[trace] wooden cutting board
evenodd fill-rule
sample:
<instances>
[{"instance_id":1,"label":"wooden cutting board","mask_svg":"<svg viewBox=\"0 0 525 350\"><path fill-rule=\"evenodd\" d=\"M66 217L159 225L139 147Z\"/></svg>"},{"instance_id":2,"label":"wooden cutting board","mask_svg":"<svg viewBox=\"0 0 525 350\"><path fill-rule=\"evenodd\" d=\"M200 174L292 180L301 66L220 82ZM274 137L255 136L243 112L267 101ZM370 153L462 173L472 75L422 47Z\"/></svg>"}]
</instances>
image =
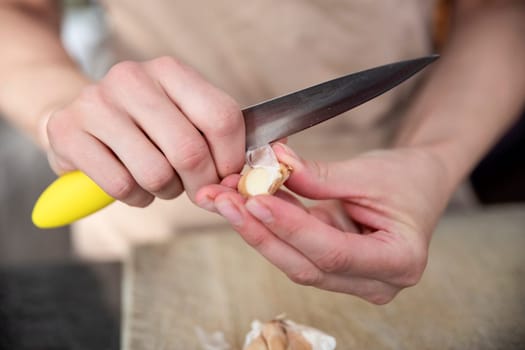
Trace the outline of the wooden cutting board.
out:
<instances>
[{"instance_id":1,"label":"wooden cutting board","mask_svg":"<svg viewBox=\"0 0 525 350\"><path fill-rule=\"evenodd\" d=\"M422 281L416 286L403 291L394 301L384 306L374 306L355 297L296 285L256 253L227 227L194 228L178 236L166 245L139 248L126 266L124 287L123 349L201 349L195 331L197 326L208 332L222 331L233 349L241 349L245 335L254 319L267 320L284 312L293 320L324 330L337 339L339 349L525 349L525 206L514 206L450 215L443 218L433 238L428 266Z\"/></svg>"}]
</instances>

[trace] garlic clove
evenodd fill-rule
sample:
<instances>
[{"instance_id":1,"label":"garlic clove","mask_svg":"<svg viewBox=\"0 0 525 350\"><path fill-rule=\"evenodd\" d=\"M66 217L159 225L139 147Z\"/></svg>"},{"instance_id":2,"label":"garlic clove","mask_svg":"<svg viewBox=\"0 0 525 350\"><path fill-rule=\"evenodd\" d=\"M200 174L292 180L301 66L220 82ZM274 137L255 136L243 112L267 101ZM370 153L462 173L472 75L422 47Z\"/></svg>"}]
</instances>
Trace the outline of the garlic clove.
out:
<instances>
[{"instance_id":1,"label":"garlic clove","mask_svg":"<svg viewBox=\"0 0 525 350\"><path fill-rule=\"evenodd\" d=\"M264 194L274 194L284 183L289 177L291 170L288 166L280 163L278 168L266 167L247 168L247 169L242 176L238 184L238 190L243 196L247 197Z\"/></svg>"}]
</instances>

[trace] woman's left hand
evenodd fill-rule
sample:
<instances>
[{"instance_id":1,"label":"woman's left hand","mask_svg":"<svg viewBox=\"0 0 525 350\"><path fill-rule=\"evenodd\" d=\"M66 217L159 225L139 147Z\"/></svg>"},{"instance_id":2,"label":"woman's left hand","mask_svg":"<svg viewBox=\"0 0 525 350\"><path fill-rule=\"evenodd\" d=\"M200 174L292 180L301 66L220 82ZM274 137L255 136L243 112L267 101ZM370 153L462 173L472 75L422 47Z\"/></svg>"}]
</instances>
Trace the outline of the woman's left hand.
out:
<instances>
[{"instance_id":1,"label":"woman's left hand","mask_svg":"<svg viewBox=\"0 0 525 350\"><path fill-rule=\"evenodd\" d=\"M347 161L334 163L322 163L302 160L284 145L276 144L274 150L280 162L291 166L294 171L285 185L294 193L307 198L321 200L317 205L307 208L289 192L279 191L275 196L263 195L246 199L235 190L240 175L232 175L224 179L220 185L206 186L197 192L196 201L203 208L217 212L226 218L245 241L286 274L294 282L324 289L356 295L376 304L388 303L401 289L418 283L426 265L429 241L434 227L452 191L446 187L446 172L442 164L425 149L399 149L371 152Z\"/></svg>"}]
</instances>

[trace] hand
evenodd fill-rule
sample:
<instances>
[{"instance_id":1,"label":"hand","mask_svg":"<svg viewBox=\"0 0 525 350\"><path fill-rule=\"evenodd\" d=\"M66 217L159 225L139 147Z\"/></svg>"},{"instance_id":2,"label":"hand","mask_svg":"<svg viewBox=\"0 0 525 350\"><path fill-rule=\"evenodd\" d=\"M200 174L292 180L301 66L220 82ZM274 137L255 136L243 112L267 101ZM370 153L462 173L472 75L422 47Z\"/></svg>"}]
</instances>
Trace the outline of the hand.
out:
<instances>
[{"instance_id":1,"label":"hand","mask_svg":"<svg viewBox=\"0 0 525 350\"><path fill-rule=\"evenodd\" d=\"M449 190L444 188L446 181L446 171L442 164L428 152L418 149L399 149L372 152L347 161L336 163L323 163L301 160L286 146L275 144L274 149L279 160L294 169L285 186L300 196L323 201L311 208L304 208L297 199L287 192L279 192L274 196L257 196L247 200L234 190L240 176L233 175L224 179L220 185L207 186L198 192L196 200L201 207L219 212L229 221L244 240L297 283L315 286L324 289L356 295L376 304L389 302L401 289L418 283L426 264L429 243L434 226L448 199Z\"/></svg>"},{"instance_id":2,"label":"hand","mask_svg":"<svg viewBox=\"0 0 525 350\"><path fill-rule=\"evenodd\" d=\"M234 100L207 82L193 70L172 58L164 57L142 63L125 62L115 65L99 83L87 86L77 98L51 115L47 124L50 163L57 174L77 169L84 172L111 196L133 206L147 206L156 196L167 200L176 197L185 189L192 201L197 189L205 185L219 182L220 178L240 170L244 162L245 138L244 125L241 112Z\"/></svg>"}]
</instances>

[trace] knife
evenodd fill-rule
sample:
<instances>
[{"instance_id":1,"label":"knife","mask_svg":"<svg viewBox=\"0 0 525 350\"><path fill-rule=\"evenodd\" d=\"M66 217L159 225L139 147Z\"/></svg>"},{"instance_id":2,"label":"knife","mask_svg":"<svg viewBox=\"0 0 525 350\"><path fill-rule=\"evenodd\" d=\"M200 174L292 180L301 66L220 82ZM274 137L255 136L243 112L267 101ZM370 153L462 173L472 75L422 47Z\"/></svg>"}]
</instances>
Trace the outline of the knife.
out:
<instances>
[{"instance_id":1,"label":"knife","mask_svg":"<svg viewBox=\"0 0 525 350\"><path fill-rule=\"evenodd\" d=\"M327 120L368 101L401 83L437 59L439 55L432 55L419 58L393 63L351 74L248 107L243 110L246 132L246 149L253 149L293 134ZM79 171L74 171L61 176L45 189L36 202L32 214L32 221L38 228L51 228L66 225L91 214L112 203L114 199L107 194L85 174Z\"/></svg>"}]
</instances>

